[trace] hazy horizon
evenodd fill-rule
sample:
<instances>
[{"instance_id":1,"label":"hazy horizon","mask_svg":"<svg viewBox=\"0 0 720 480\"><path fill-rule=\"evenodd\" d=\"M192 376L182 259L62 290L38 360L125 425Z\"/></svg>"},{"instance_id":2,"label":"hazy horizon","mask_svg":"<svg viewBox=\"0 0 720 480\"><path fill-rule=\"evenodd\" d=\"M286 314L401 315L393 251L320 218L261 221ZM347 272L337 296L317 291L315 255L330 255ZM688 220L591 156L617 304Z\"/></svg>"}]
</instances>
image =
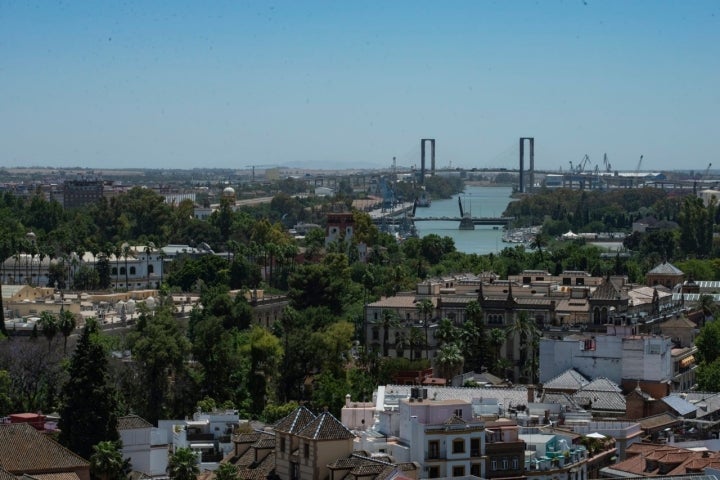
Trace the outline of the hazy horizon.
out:
<instances>
[{"instance_id":1,"label":"hazy horizon","mask_svg":"<svg viewBox=\"0 0 720 480\"><path fill-rule=\"evenodd\" d=\"M245 168L249 165L278 165L314 169L388 168L396 156L398 165L419 166L420 138L436 138L438 167L516 167L518 137L534 136L536 169L565 169L589 154L593 169L606 152L614 169L633 170L643 154L642 170L704 170L715 154L720 93L720 3L711 1L585 1L333 2L140 2L104 3L0 0L0 167L165 168Z\"/></svg>"}]
</instances>

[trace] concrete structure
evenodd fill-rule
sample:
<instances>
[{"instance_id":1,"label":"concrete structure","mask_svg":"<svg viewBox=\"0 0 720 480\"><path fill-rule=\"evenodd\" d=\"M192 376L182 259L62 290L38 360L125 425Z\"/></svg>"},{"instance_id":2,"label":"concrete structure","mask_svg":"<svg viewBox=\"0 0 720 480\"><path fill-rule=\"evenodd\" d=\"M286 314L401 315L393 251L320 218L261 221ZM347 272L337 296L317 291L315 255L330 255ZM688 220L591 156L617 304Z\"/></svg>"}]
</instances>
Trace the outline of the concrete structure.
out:
<instances>
[{"instance_id":1,"label":"concrete structure","mask_svg":"<svg viewBox=\"0 0 720 480\"><path fill-rule=\"evenodd\" d=\"M342 212L340 213L328 213L327 218L326 235L325 244L327 245L333 242L340 241L350 242L353 235L354 225L353 214L349 212Z\"/></svg>"},{"instance_id":2,"label":"concrete structure","mask_svg":"<svg viewBox=\"0 0 720 480\"><path fill-rule=\"evenodd\" d=\"M170 449L173 453L180 448L189 448L198 454L200 470L215 470L224 456L233 451L234 447L231 437L233 430L239 423L238 411L226 411L206 412L198 411L193 414L193 419L179 420L158 420L158 428L168 435L171 445Z\"/></svg>"},{"instance_id":3,"label":"concrete structure","mask_svg":"<svg viewBox=\"0 0 720 480\"><path fill-rule=\"evenodd\" d=\"M588 378L606 377L619 385L624 381L641 381L648 385L653 385L666 396L670 391L672 378L674 374L672 360L672 343L669 337L654 335L638 335L634 326L608 326L605 335L593 335L587 334L569 335L561 339L547 338L540 339L540 382L548 381L566 370L573 368Z\"/></svg>"},{"instance_id":4,"label":"concrete structure","mask_svg":"<svg viewBox=\"0 0 720 480\"><path fill-rule=\"evenodd\" d=\"M168 455L168 440L167 431L156 428L144 419L135 415L118 417L118 430L122 444L122 454L124 459L129 459L133 470L144 474L150 477L167 477Z\"/></svg>"},{"instance_id":5,"label":"concrete structure","mask_svg":"<svg viewBox=\"0 0 720 480\"><path fill-rule=\"evenodd\" d=\"M77 180L66 180L63 185L63 207L67 209L82 207L96 203L102 199L104 195L104 181L97 179L79 179Z\"/></svg>"}]
</instances>

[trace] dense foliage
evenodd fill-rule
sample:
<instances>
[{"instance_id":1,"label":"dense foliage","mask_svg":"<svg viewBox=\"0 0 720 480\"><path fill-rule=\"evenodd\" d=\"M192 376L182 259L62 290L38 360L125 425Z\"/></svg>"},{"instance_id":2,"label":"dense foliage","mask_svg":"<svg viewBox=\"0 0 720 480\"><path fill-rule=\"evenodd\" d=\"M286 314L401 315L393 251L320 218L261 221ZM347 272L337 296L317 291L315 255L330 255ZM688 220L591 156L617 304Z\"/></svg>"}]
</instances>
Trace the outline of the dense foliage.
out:
<instances>
[{"instance_id":1,"label":"dense foliage","mask_svg":"<svg viewBox=\"0 0 720 480\"><path fill-rule=\"evenodd\" d=\"M151 190L139 188L89 208L66 211L39 195L26 199L0 194L0 252L6 259L23 251L70 262L71 251L85 249L97 254L120 254L122 242L162 245L169 243L206 244L223 254L179 258L169 266L156 307L142 310L136 325L110 336L87 326L74 349L69 318L44 315L34 339L9 338L0 344L0 415L16 411L62 411L62 441L88 458L100 441L115 441L114 416L134 412L153 422L161 418L185 418L199 405L234 407L247 416L274 421L300 402L318 410L325 406L338 415L347 393L358 400L370 400L375 385L390 382L395 372L428 366L428 333L419 327L391 341L387 332L397 320L390 314L383 317L383 343L379 350L366 349L361 336L363 305L382 297L414 289L418 279L460 272L494 272L503 277L533 268L559 273L565 270L587 270L594 275L621 274L636 282L657 263L667 258L695 278L720 280L720 267L713 238L719 210L689 197L668 197L662 190L623 190L607 192L547 191L512 203L505 214L516 216L520 224L543 224L543 230L531 247L515 246L487 256L458 252L451 238L431 235L398 243L375 227L366 213L354 212L356 242L325 244L323 229L311 231L304 240L297 240L286 232L295 221L320 221L339 202L345 206L353 190L346 185L340 197L323 202L291 196L303 188L299 179L280 182L280 193L269 204L235 211L225 201L208 221L195 220L190 201L171 206ZM467 369L505 372L498 353L507 332L484 327L478 304L469 304L465 325L442 321L437 336L441 344L436 366L445 378ZM627 255L608 255L581 240L559 241L553 238L568 231L630 231L633 222L651 216L667 223L662 227L626 238ZM269 330L253 325L251 291L287 294L291 304ZM109 264L99 261L96 268L78 268L72 280L64 267L52 272L54 282L90 288L108 286ZM720 386L718 361L711 348L719 344L709 324L699 339L704 363L698 377L704 386ZM510 329L523 339L524 381L536 378L537 334L525 317ZM168 294L172 291L199 292L202 306L193 310L188 322L177 320ZM440 197L454 182L429 178L425 188ZM389 359L382 355L391 349L410 351L410 359ZM108 350L132 353L132 361L109 360ZM357 241L368 245L368 262L358 262ZM433 311L421 303L417 305L421 318ZM93 418L92 432L77 418ZM108 445L103 445L104 461L113 461ZM37 237L33 243L25 235L31 228ZM65 349L72 359L64 363Z\"/></svg>"}]
</instances>

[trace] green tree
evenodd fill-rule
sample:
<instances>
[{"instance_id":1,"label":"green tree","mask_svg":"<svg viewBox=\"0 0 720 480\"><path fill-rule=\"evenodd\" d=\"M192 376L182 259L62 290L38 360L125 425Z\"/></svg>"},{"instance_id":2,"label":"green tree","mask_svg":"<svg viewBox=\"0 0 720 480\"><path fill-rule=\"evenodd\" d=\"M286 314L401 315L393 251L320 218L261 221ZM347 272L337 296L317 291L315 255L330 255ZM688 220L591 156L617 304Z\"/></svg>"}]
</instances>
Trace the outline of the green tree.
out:
<instances>
[{"instance_id":1,"label":"green tree","mask_svg":"<svg viewBox=\"0 0 720 480\"><path fill-rule=\"evenodd\" d=\"M426 359L429 360L429 337L428 339L430 320L435 308L434 305L430 299L424 299L419 302L416 305L419 314L423 320L423 326L425 334L425 342Z\"/></svg>"},{"instance_id":2,"label":"green tree","mask_svg":"<svg viewBox=\"0 0 720 480\"><path fill-rule=\"evenodd\" d=\"M475 371L479 372L486 363L484 358L488 350L488 344L486 331L483 319L483 311L478 301L471 301L465 308L466 318L462 328L462 335L464 339L466 363L467 367Z\"/></svg>"},{"instance_id":3,"label":"green tree","mask_svg":"<svg viewBox=\"0 0 720 480\"><path fill-rule=\"evenodd\" d=\"M70 363L68 381L64 384L61 395L63 403L60 413L59 427L60 431L59 441L72 451L84 458L90 458L93 446L102 441L116 441L119 437L117 429L117 409L116 392L108 374L108 363L106 351L98 339L98 326L94 320L89 320L84 329Z\"/></svg>"},{"instance_id":4,"label":"green tree","mask_svg":"<svg viewBox=\"0 0 720 480\"><path fill-rule=\"evenodd\" d=\"M7 332L5 324L5 319L3 299L2 288L2 275L0 275L0 330L1 338L4 338L8 336L8 332Z\"/></svg>"},{"instance_id":5,"label":"green tree","mask_svg":"<svg viewBox=\"0 0 720 480\"><path fill-rule=\"evenodd\" d=\"M398 327L400 323L397 313L393 310L385 309L382 313L382 319L383 339L382 344L383 352L383 356L386 357L389 355L389 346L390 342L389 340L390 330Z\"/></svg>"},{"instance_id":6,"label":"green tree","mask_svg":"<svg viewBox=\"0 0 720 480\"><path fill-rule=\"evenodd\" d=\"M720 358L720 322L714 321L706 323L701 329L695 340L695 344L698 349L698 355L701 362L707 365L711 364Z\"/></svg>"},{"instance_id":7,"label":"green tree","mask_svg":"<svg viewBox=\"0 0 720 480\"><path fill-rule=\"evenodd\" d=\"M453 377L461 373L464 360L460 347L454 343L449 343L442 346L439 351L436 360L437 365L442 376L450 383Z\"/></svg>"},{"instance_id":8,"label":"green tree","mask_svg":"<svg viewBox=\"0 0 720 480\"><path fill-rule=\"evenodd\" d=\"M125 471L129 469L129 460L124 460L123 458L119 441L102 441L92 447L93 452L90 458L90 468L93 476L102 480L122 480L125 476Z\"/></svg>"},{"instance_id":9,"label":"green tree","mask_svg":"<svg viewBox=\"0 0 720 480\"><path fill-rule=\"evenodd\" d=\"M241 352L249 359L251 364L248 382L249 389L252 401L252 411L258 414L262 412L267 401L272 399L278 368L282 362L283 350L280 340L262 327L256 325L246 334L244 342L241 347Z\"/></svg>"},{"instance_id":10,"label":"green tree","mask_svg":"<svg viewBox=\"0 0 720 480\"><path fill-rule=\"evenodd\" d=\"M57 327L63 336L63 352L66 353L67 351L67 342L68 338L74 331L76 327L76 322L74 314L72 312L65 310L61 310L57 323Z\"/></svg>"},{"instance_id":11,"label":"green tree","mask_svg":"<svg viewBox=\"0 0 720 480\"><path fill-rule=\"evenodd\" d=\"M40 316L38 323L39 324L43 334L48 341L48 350L49 352L52 346L52 342L58 332L59 328L58 322L54 314L48 311L43 311Z\"/></svg>"},{"instance_id":12,"label":"green tree","mask_svg":"<svg viewBox=\"0 0 720 480\"><path fill-rule=\"evenodd\" d=\"M187 448L178 448L169 458L167 471L171 480L195 480L200 471L197 455L191 449L186 447Z\"/></svg>"},{"instance_id":13,"label":"green tree","mask_svg":"<svg viewBox=\"0 0 720 480\"><path fill-rule=\"evenodd\" d=\"M231 463L221 463L219 467L215 472L215 476L216 480L239 480L239 472L237 467Z\"/></svg>"},{"instance_id":14,"label":"green tree","mask_svg":"<svg viewBox=\"0 0 720 480\"><path fill-rule=\"evenodd\" d=\"M146 398L142 403L142 415L151 422L155 422L169 413L170 393L170 378L182 374L184 367L184 362L190 350L190 344L179 324L167 308L161 308L153 314L146 311L141 314L135 329L129 337L131 351L138 364L145 389Z\"/></svg>"}]
</instances>

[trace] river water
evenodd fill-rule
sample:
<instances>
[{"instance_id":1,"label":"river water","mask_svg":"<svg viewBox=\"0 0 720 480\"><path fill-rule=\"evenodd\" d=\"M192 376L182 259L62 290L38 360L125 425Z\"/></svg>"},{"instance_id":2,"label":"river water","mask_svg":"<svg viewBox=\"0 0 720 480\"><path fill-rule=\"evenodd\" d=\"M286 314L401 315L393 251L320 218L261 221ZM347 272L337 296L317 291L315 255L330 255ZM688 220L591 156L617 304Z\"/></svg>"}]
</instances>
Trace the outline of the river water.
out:
<instances>
[{"instance_id":1,"label":"river water","mask_svg":"<svg viewBox=\"0 0 720 480\"><path fill-rule=\"evenodd\" d=\"M485 254L498 252L509 245L502 242L502 226L496 229L492 226L475 225L475 230L459 230L459 222L449 221L419 221L415 223L420 237L430 234L434 234L451 237L454 241L456 249L461 252L468 253ZM465 190L460 196L462 200L464 210L474 217L500 217L511 200L512 187L502 187L467 186ZM430 207L416 209L416 217L460 217L457 194L450 199L433 200Z\"/></svg>"}]
</instances>

